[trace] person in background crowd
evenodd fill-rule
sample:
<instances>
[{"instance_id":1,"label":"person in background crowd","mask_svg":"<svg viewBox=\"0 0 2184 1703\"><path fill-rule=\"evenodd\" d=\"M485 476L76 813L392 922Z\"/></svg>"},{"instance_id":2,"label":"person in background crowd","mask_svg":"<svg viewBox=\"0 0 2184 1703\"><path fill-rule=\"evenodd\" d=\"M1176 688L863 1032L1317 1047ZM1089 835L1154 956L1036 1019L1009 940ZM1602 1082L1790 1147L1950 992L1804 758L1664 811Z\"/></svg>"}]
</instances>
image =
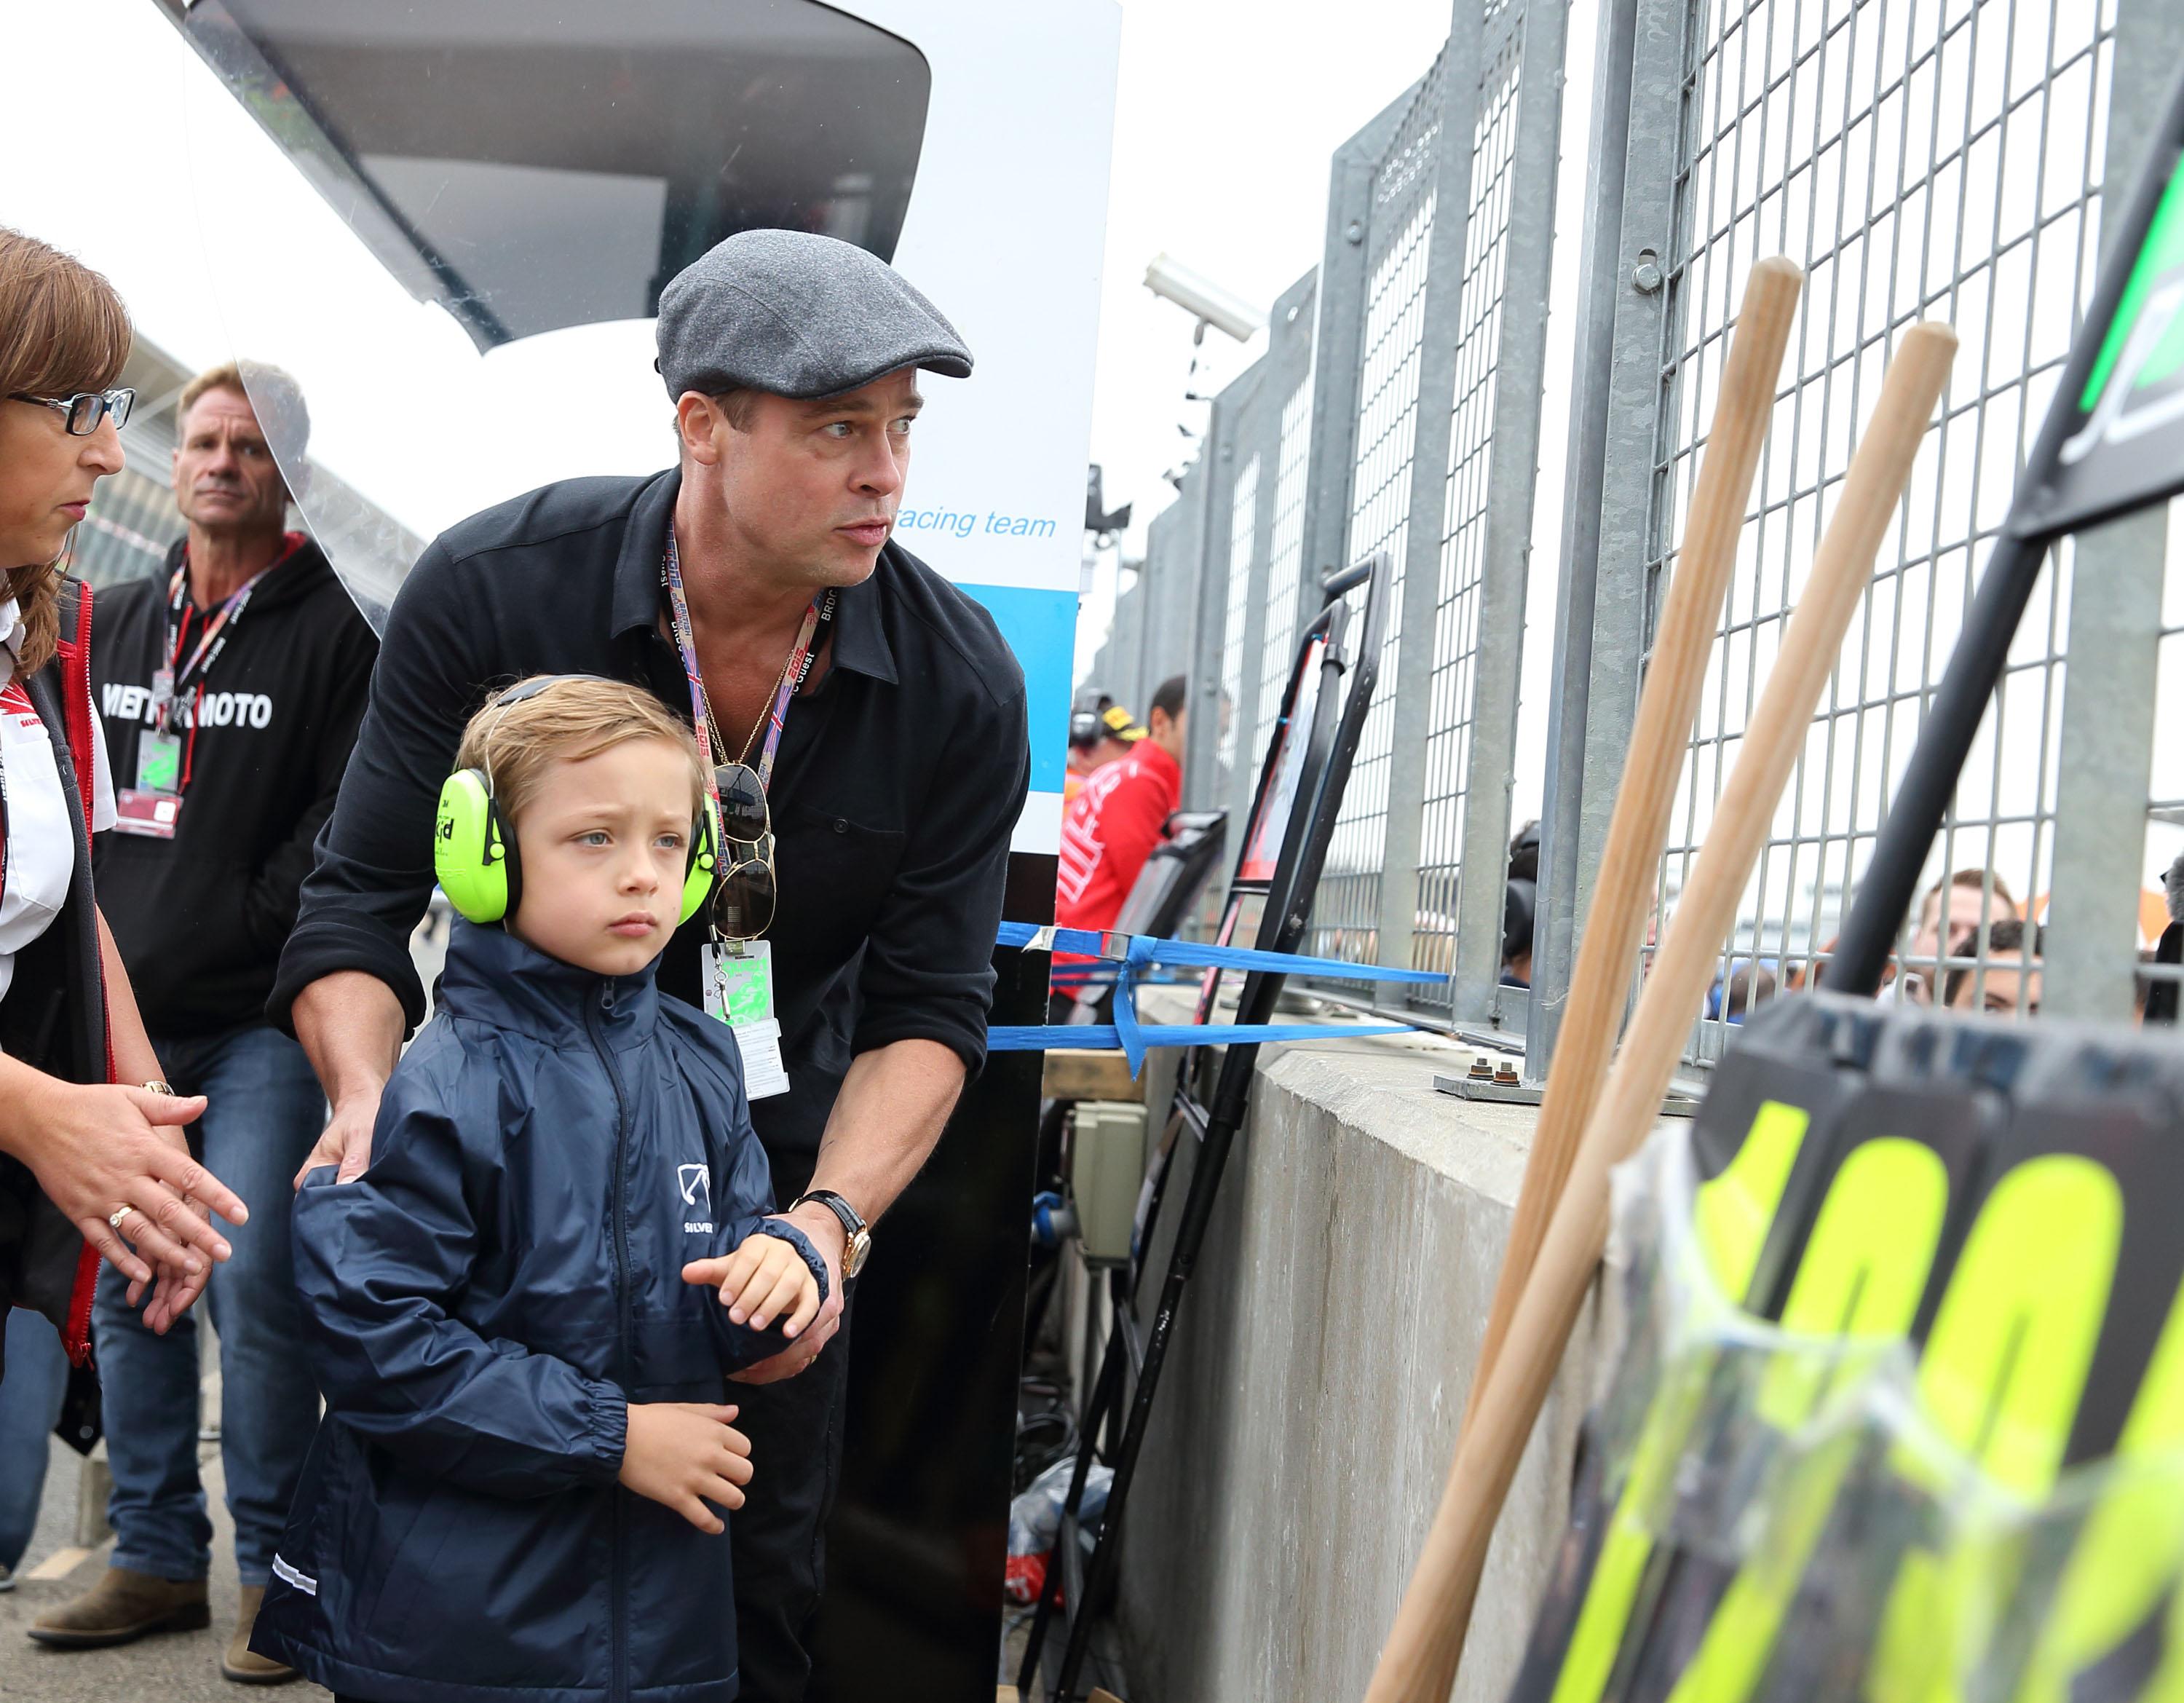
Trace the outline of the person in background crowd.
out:
<instances>
[{"instance_id":1,"label":"person in background crowd","mask_svg":"<svg viewBox=\"0 0 2184 1703\"><path fill-rule=\"evenodd\" d=\"M2160 877L2169 921L2150 956L2142 955L2149 965L2171 967L2184 965L2184 855L2180 855ZM2155 1025L2174 1025L2177 1020L2180 1000L2180 984L2173 974L2136 978L2142 1022Z\"/></svg>"},{"instance_id":2,"label":"person in background crowd","mask_svg":"<svg viewBox=\"0 0 2184 1703\"><path fill-rule=\"evenodd\" d=\"M1986 919L1986 886L1992 879L1994 909L1998 921L2014 918L2019 908L2014 895L2003 878L1981 868L1967 868L1956 870L1927 892L1920 902L1918 924L1903 963L1905 996L1919 1003L1932 1003L1932 988L1949 973L1940 959L1963 956Z\"/></svg>"},{"instance_id":3,"label":"person in background crowd","mask_svg":"<svg viewBox=\"0 0 2184 1703\"><path fill-rule=\"evenodd\" d=\"M331 812L362 713L377 642L316 544L286 527L289 495L268 438L301 448L309 430L303 395L279 370L228 364L198 376L181 393L172 486L188 528L160 574L120 587L102 601L103 637L93 669L120 792L119 821L101 854L99 881L148 1026L176 1086L209 1098L192 1136L204 1157L259 1212L209 1294L222 1364L221 1449L242 1589L240 1619L220 1667L231 1681L276 1682L291 1672L248 1650L248 1639L318 1412L318 1396L304 1365L290 1242L289 1182L325 1125L326 1105L304 1049L265 1021L265 1008L319 830ZM97 1326L117 1540L109 1566L86 1593L36 1619L29 1635L58 1650L94 1648L206 1625L210 1527L197 1465L199 1344L193 1321L158 1337L130 1311L111 1274L98 1293Z\"/></svg>"},{"instance_id":4,"label":"person in background crowd","mask_svg":"<svg viewBox=\"0 0 2184 1703\"><path fill-rule=\"evenodd\" d=\"M1068 749L1064 783L1065 810L1092 773L1101 765L1098 755L1103 742L1103 729L1097 710L1085 708L1072 712L1069 723Z\"/></svg>"},{"instance_id":5,"label":"person in background crowd","mask_svg":"<svg viewBox=\"0 0 2184 1703\"><path fill-rule=\"evenodd\" d=\"M153 1330L165 1330L194 1300L211 1263L226 1258L230 1245L206 1214L241 1224L242 1203L189 1154L181 1131L204 1108L203 1100L175 1096L146 1035L126 972L93 894L90 837L112 826L116 806L91 685L92 595L60 566L98 480L122 468L119 430L135 398L116 388L132 337L125 310L106 279L36 240L0 228L0 778L7 799L0 842L0 1316L19 1305L44 1313L77 1361L86 1354L90 1293L101 1256L117 1268Z\"/></svg>"},{"instance_id":6,"label":"person in background crowd","mask_svg":"<svg viewBox=\"0 0 2184 1703\"><path fill-rule=\"evenodd\" d=\"M11 1375L0 1386L0 1593L14 1589L14 1572L36 1530L49 1459L48 1437L60 1420L68 1386L69 1360L58 1332L48 1320L30 1309L15 1307L4 1315L5 1356Z\"/></svg>"},{"instance_id":7,"label":"person in background crowd","mask_svg":"<svg viewBox=\"0 0 2184 1703\"><path fill-rule=\"evenodd\" d=\"M2032 930L2028 948L2026 925L2011 918L1990 925L1975 955L1986 960L1984 973L1973 965L1950 969L1945 981L1945 1003L1949 1009L1983 1011L1993 1014L2038 1016L2041 1004L2042 977L2039 966L2044 952L2044 930ZM1975 955L1969 943L1959 955Z\"/></svg>"},{"instance_id":8,"label":"person in background crowd","mask_svg":"<svg viewBox=\"0 0 2184 1703\"><path fill-rule=\"evenodd\" d=\"M1154 695L1147 728L1138 729L1121 706L1112 706L1103 719L1113 736L1127 745L1128 756L1101 768L1081 790L1065 812L1058 864L1056 920L1058 926L1091 930L1111 929L1145 862L1164 835L1167 823L1179 804L1187 719L1185 677L1178 674L1163 682ZM1089 963L1079 956L1056 953L1057 968ZM1069 978L1057 977L1056 1008L1067 1003L1061 990Z\"/></svg>"},{"instance_id":9,"label":"person in background crowd","mask_svg":"<svg viewBox=\"0 0 2184 1703\"><path fill-rule=\"evenodd\" d=\"M1101 729L1100 739L1093 753L1093 767L1096 770L1129 756L1136 744L1149 736L1149 727L1139 723L1128 708L1104 698L1098 715Z\"/></svg>"},{"instance_id":10,"label":"person in background crowd","mask_svg":"<svg viewBox=\"0 0 2184 1703\"><path fill-rule=\"evenodd\" d=\"M1501 982L1503 986L1528 989L1531 986L1540 845L1540 824L1535 818L1524 824L1512 839L1506 884Z\"/></svg>"},{"instance_id":11,"label":"person in background crowd","mask_svg":"<svg viewBox=\"0 0 2184 1703\"><path fill-rule=\"evenodd\" d=\"M1741 1025L1753 1008L1775 998L1779 985L1774 967L1766 963L1740 962L1728 980L1722 1014L1730 1025Z\"/></svg>"}]
</instances>

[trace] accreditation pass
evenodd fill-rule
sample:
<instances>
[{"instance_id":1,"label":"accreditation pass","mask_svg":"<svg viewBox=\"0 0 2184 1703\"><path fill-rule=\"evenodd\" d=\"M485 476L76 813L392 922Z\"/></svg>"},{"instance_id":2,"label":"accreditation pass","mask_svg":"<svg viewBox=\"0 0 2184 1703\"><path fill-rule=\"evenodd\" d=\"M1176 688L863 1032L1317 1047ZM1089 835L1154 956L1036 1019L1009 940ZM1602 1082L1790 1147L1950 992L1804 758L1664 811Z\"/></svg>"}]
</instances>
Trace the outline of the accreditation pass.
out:
<instances>
[{"instance_id":1,"label":"accreditation pass","mask_svg":"<svg viewBox=\"0 0 2184 1703\"><path fill-rule=\"evenodd\" d=\"M742 942L712 942L705 948L705 1004L709 1014L727 1025L737 1041L743 1063L747 1097L753 1101L786 1092L790 1086L779 1047L780 1026L777 1018L770 941L761 941Z\"/></svg>"}]
</instances>

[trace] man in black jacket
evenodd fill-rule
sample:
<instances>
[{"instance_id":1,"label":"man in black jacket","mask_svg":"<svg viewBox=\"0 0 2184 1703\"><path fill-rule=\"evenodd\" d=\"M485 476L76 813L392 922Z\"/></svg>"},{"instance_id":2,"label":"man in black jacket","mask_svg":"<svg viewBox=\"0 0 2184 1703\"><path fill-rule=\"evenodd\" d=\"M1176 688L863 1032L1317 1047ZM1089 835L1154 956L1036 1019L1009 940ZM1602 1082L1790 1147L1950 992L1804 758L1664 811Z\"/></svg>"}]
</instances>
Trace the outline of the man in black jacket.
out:
<instances>
[{"instance_id":1,"label":"man in black jacket","mask_svg":"<svg viewBox=\"0 0 2184 1703\"><path fill-rule=\"evenodd\" d=\"M289 1241L288 1181L324 1126L326 1105L304 1049L265 1020L265 1008L318 832L331 812L361 715L377 643L315 544L285 528L287 494L255 410L280 409L298 442L308 429L301 397L282 374L230 365L200 376L182 393L173 488L189 529L162 573L100 596L93 667L120 815L98 854L98 889L158 1054L177 1091L209 1097L192 1142L253 1209L209 1293L222 1356L222 1455L244 1600L241 1622L221 1663L231 1679L277 1680L288 1672L248 1650L248 1635L317 1417L317 1395L304 1367ZM205 1627L210 1529L197 1466L198 1342L190 1317L156 1337L127 1306L110 1268L100 1288L94 1323L114 1482L109 1513L118 1536L112 1566L92 1591L38 1620L31 1635L61 1649L106 1646L156 1631Z\"/></svg>"},{"instance_id":2,"label":"man in black jacket","mask_svg":"<svg viewBox=\"0 0 2184 1703\"><path fill-rule=\"evenodd\" d=\"M876 1220L923 1164L971 1070L982 1064L1010 835L1024 800L1029 768L1023 675L985 611L890 539L906 472L920 370L967 377L970 355L943 317L883 262L833 238L766 230L730 237L671 282L660 301L659 359L680 443L678 466L648 478L571 479L460 522L427 548L394 602L361 736L283 962L271 1011L292 1019L333 1100L333 1119L315 1159L352 1179L365 1169L379 1093L424 999L404 944L432 887L434 804L464 723L491 689L532 673L596 673L645 686L702 730L713 762L764 774L772 833L728 848L733 910L713 910L724 935L764 935L760 949L711 958L705 915L682 927L660 961L660 989L733 1013L777 1200L841 1276L856 1273ZM803 1695L824 1564L820 1538L838 1458L846 1340L838 1281L818 1321L735 1391L756 1476L730 1527L745 1703L783 1703Z\"/></svg>"}]
</instances>

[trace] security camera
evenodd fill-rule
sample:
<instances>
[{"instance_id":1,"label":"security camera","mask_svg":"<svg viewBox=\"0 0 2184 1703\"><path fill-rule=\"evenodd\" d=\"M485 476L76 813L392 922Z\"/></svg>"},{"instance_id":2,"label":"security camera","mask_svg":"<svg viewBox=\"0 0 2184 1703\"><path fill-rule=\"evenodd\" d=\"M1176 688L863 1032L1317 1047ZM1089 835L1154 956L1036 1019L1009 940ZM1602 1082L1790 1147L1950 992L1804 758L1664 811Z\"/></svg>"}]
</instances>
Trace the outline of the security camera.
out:
<instances>
[{"instance_id":1,"label":"security camera","mask_svg":"<svg viewBox=\"0 0 2184 1703\"><path fill-rule=\"evenodd\" d=\"M1266 326L1266 316L1238 297L1162 253L1147 265L1145 285L1159 296L1178 304L1203 323L1211 325L1239 342L1246 342Z\"/></svg>"}]
</instances>

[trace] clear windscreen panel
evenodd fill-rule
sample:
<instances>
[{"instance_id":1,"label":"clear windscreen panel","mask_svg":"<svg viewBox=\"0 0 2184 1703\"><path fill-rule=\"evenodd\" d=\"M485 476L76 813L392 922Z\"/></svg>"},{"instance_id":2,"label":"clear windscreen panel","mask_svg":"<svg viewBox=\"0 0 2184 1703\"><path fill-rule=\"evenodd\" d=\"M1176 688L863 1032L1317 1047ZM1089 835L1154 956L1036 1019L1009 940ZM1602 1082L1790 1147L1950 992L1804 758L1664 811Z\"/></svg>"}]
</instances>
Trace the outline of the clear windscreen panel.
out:
<instances>
[{"instance_id":1,"label":"clear windscreen panel","mask_svg":"<svg viewBox=\"0 0 2184 1703\"><path fill-rule=\"evenodd\" d=\"M205 282L302 517L375 626L426 540L469 513L561 477L656 471L673 459L671 404L654 367L653 318L664 283L716 243L742 229L777 227L822 232L892 258L918 169L931 79L923 55L903 39L815 0L620 0L611 7L511 0L156 0L197 53L186 97L185 171L200 232Z\"/></svg>"}]
</instances>

